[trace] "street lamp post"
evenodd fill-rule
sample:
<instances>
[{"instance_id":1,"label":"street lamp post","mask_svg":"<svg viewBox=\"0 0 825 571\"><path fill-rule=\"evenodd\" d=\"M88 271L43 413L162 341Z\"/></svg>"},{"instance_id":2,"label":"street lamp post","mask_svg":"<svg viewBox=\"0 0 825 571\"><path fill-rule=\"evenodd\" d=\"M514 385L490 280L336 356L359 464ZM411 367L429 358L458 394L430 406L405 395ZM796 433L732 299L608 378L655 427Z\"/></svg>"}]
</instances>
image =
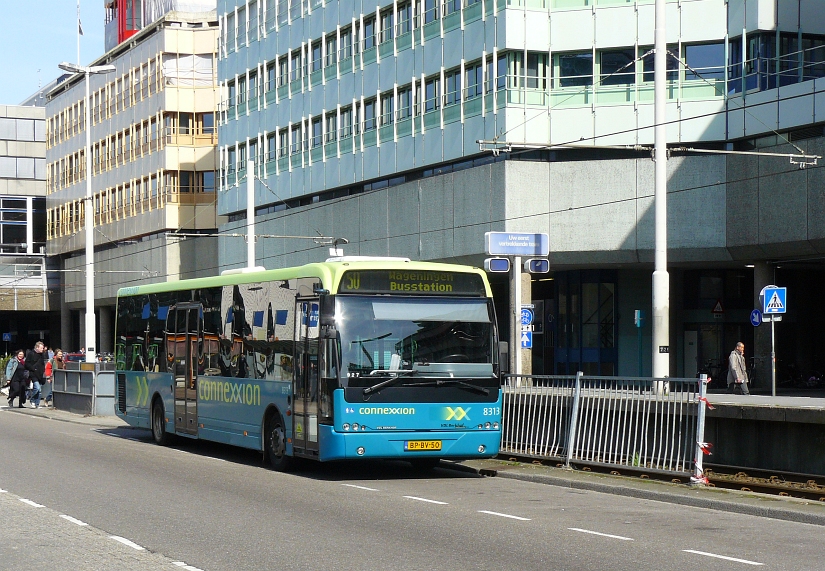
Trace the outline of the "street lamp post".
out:
<instances>
[{"instance_id":1,"label":"street lamp post","mask_svg":"<svg viewBox=\"0 0 825 571\"><path fill-rule=\"evenodd\" d=\"M94 309L94 249L92 187L91 132L90 91L90 75L110 73L116 70L114 65L86 66L64 62L57 67L67 72L84 74L85 86L84 112L86 189L85 202L85 258L86 278L85 282L86 296L85 337L85 362L96 362L95 340L96 336L96 327Z\"/></svg>"}]
</instances>

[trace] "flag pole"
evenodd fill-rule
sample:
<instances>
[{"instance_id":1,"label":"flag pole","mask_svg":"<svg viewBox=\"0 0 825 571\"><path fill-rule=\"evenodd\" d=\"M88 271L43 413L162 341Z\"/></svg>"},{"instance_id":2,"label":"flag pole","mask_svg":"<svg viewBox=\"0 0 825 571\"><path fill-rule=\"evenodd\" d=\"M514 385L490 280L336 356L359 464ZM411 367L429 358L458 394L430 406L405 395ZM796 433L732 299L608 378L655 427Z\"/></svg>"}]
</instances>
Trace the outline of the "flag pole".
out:
<instances>
[{"instance_id":1,"label":"flag pole","mask_svg":"<svg viewBox=\"0 0 825 571\"><path fill-rule=\"evenodd\" d=\"M78 65L82 65L80 57L80 43L81 29L80 6L80 0L77 0L77 57L76 61Z\"/></svg>"}]
</instances>

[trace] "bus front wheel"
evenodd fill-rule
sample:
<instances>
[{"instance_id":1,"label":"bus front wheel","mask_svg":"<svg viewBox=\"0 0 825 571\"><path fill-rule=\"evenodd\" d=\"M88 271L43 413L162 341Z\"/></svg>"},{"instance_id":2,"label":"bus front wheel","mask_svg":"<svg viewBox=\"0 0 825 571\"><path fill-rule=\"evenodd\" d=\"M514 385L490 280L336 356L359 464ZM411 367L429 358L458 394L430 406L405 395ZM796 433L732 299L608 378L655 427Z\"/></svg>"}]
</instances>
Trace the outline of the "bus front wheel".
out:
<instances>
[{"instance_id":1,"label":"bus front wheel","mask_svg":"<svg viewBox=\"0 0 825 571\"><path fill-rule=\"evenodd\" d=\"M266 441L266 450L269 461L274 470L286 472L294 469L294 458L287 456L286 451L286 439L284 426L280 416L276 411L267 418L265 435Z\"/></svg>"},{"instance_id":2,"label":"bus front wheel","mask_svg":"<svg viewBox=\"0 0 825 571\"><path fill-rule=\"evenodd\" d=\"M162 402L159 399L154 402L152 409L152 432L153 438L156 444L163 446L169 444L169 436L166 429L164 410Z\"/></svg>"}]
</instances>

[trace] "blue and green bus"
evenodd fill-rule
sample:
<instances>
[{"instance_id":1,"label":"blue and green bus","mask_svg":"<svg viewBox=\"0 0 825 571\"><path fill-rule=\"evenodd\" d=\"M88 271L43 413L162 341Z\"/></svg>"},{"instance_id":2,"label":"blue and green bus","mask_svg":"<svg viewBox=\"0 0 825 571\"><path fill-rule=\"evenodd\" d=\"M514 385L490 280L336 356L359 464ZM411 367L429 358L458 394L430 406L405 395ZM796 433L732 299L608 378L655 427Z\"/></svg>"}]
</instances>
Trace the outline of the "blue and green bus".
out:
<instances>
[{"instance_id":1,"label":"blue and green bus","mask_svg":"<svg viewBox=\"0 0 825 571\"><path fill-rule=\"evenodd\" d=\"M287 471L298 457L324 461L364 458L403 459L424 468L436 465L440 459L487 458L498 453L501 431L501 398L496 320L490 287L483 270L466 266L416 262L401 258L344 257L292 268L225 273L217 277L122 288L118 291L116 331L116 414L132 426L149 428L157 444L166 444L171 437L196 438L261 450L274 468Z\"/></svg>"}]
</instances>

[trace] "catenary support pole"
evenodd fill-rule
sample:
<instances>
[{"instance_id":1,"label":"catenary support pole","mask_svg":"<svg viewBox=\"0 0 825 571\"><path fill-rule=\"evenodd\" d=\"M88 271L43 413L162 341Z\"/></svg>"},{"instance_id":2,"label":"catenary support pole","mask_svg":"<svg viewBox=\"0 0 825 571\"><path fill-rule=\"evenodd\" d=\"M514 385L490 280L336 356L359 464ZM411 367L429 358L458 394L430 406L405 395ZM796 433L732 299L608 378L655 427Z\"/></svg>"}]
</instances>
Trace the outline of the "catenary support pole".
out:
<instances>
[{"instance_id":1,"label":"catenary support pole","mask_svg":"<svg viewBox=\"0 0 825 571\"><path fill-rule=\"evenodd\" d=\"M655 182L654 191L655 237L655 266L652 281L653 318L652 323L653 348L652 353L652 377L657 378L668 377L670 368L669 343L669 275L667 269L667 199L666 94L667 66L665 0L655 0L654 113L655 118L654 137ZM657 390L664 388L656 386Z\"/></svg>"},{"instance_id":2,"label":"catenary support pole","mask_svg":"<svg viewBox=\"0 0 825 571\"><path fill-rule=\"evenodd\" d=\"M254 268L256 264L255 255L255 209L254 186L255 175L254 170L255 166L254 161L250 160L247 164L247 246L248 268Z\"/></svg>"},{"instance_id":3,"label":"catenary support pole","mask_svg":"<svg viewBox=\"0 0 825 571\"><path fill-rule=\"evenodd\" d=\"M84 74L85 90L84 109L86 189L85 200L85 292L86 300L85 329L84 345L85 349L85 359L87 363L96 361L96 350L95 343L96 335L94 287L94 221L92 187L91 127L90 98L90 74L87 70Z\"/></svg>"}]
</instances>

